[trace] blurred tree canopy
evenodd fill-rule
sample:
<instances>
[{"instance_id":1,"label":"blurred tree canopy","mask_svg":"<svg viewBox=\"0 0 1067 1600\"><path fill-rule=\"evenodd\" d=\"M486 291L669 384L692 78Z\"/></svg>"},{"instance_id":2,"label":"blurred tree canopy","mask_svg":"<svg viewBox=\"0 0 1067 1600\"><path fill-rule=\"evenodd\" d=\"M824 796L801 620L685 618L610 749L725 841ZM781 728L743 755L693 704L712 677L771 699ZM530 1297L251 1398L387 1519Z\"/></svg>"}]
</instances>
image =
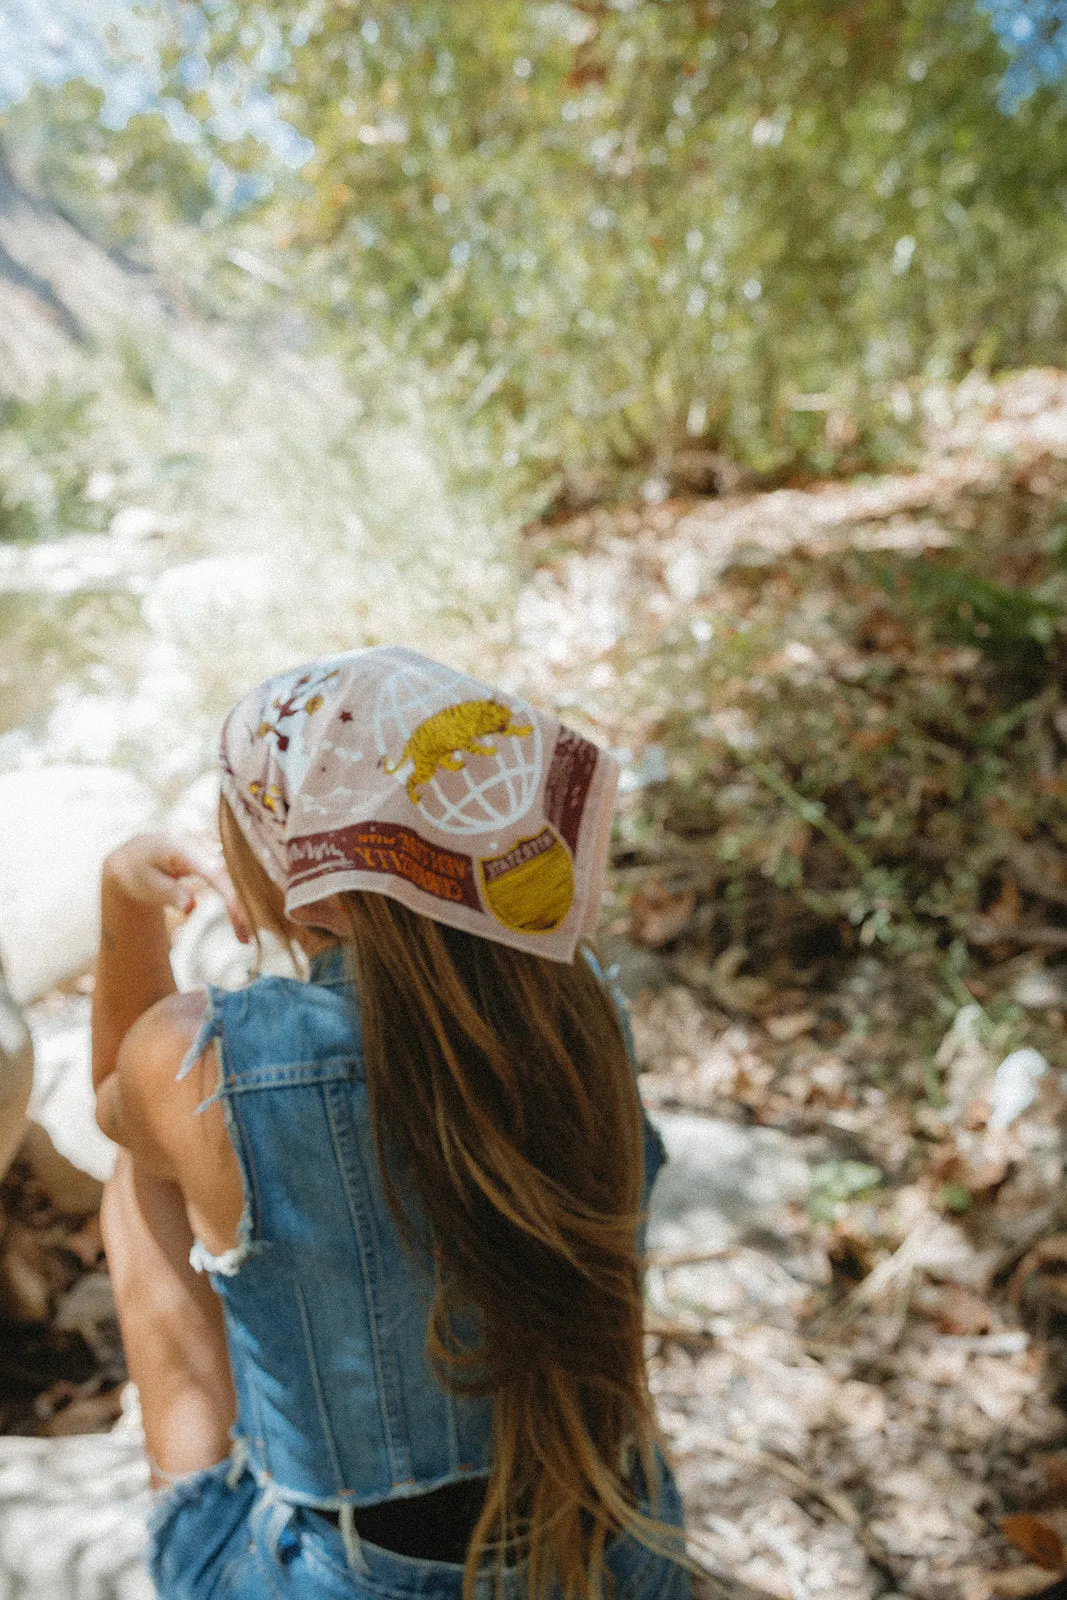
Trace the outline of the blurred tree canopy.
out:
<instances>
[{"instance_id":1,"label":"blurred tree canopy","mask_svg":"<svg viewBox=\"0 0 1067 1600\"><path fill-rule=\"evenodd\" d=\"M721 456L771 478L881 465L900 455L913 420L915 382L985 368L1063 362L1067 324L1067 95L1035 80L1005 99L1005 72L1026 0L852 0L497 0L486 6L376 0L217 0L211 7L180 6L166 55L167 94L207 139L199 154L174 139L157 113L112 136L128 193L172 183L183 216L211 209L195 168L221 170L238 175L243 208L229 220L354 357L372 340L432 371L484 466L545 487L590 464L648 469L685 448ZM315 149L303 167L287 166L224 109L267 86L278 115Z\"/></svg>"},{"instance_id":2,"label":"blurred tree canopy","mask_svg":"<svg viewBox=\"0 0 1067 1600\"><path fill-rule=\"evenodd\" d=\"M989 13L995 30L1010 58L1010 63L1002 85L1001 102L1008 110L1012 109L1042 85L1059 83L1067 74L1067 0L982 0L982 8Z\"/></svg>"}]
</instances>

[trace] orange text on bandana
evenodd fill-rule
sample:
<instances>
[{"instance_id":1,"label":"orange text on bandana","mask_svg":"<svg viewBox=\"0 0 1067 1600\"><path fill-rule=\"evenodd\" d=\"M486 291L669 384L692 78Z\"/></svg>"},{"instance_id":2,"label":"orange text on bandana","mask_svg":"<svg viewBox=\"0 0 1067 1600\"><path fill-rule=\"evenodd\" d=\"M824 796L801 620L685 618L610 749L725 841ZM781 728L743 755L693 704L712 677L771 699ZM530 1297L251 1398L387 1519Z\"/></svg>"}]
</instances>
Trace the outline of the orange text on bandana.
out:
<instances>
[{"instance_id":1,"label":"orange text on bandana","mask_svg":"<svg viewBox=\"0 0 1067 1600\"><path fill-rule=\"evenodd\" d=\"M428 894L482 911L475 884L472 861L468 856L428 842L413 830L400 824L372 821L292 839L287 846L291 889L329 873L349 871L390 874L410 882Z\"/></svg>"}]
</instances>

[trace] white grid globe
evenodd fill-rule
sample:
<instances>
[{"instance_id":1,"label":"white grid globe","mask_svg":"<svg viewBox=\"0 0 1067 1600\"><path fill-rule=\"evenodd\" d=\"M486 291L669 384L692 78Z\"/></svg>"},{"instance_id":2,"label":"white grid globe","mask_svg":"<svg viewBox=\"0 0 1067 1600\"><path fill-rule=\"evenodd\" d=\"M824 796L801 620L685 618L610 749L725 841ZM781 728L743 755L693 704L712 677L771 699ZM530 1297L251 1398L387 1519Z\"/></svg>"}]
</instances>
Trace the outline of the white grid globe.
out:
<instances>
[{"instance_id":1,"label":"white grid globe","mask_svg":"<svg viewBox=\"0 0 1067 1600\"><path fill-rule=\"evenodd\" d=\"M494 757L459 752L465 764L461 771L439 770L420 790L419 808L436 827L450 834L475 835L509 828L527 812L536 794L542 767L541 729L534 713L521 701L509 696L506 701L515 723L531 725L532 733L526 736L487 734L483 741L497 746ZM439 674L407 666L386 679L380 687L374 713L375 737L379 755L392 765L399 761L409 739L420 725L443 710L462 701L487 698L484 685L443 668ZM395 782L405 786L412 767L408 760L395 775Z\"/></svg>"}]
</instances>

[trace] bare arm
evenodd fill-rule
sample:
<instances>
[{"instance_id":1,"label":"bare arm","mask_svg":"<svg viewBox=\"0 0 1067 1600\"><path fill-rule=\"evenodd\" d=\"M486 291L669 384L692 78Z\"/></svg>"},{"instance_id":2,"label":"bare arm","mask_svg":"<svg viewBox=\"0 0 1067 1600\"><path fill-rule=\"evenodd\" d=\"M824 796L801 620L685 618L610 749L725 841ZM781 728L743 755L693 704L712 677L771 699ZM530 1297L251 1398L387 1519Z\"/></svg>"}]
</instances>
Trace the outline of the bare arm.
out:
<instances>
[{"instance_id":1,"label":"bare arm","mask_svg":"<svg viewBox=\"0 0 1067 1600\"><path fill-rule=\"evenodd\" d=\"M249 936L225 870L200 844L183 842L159 833L135 836L108 856L103 866L101 892L101 937L92 1006L92 1081L97 1093L114 1073L121 1043L135 1022L157 1002L176 991L169 958L170 941L164 916L167 905L187 914L196 902L192 880L208 881L224 895L239 937Z\"/></svg>"},{"instance_id":2,"label":"bare arm","mask_svg":"<svg viewBox=\"0 0 1067 1600\"><path fill-rule=\"evenodd\" d=\"M197 1149L205 1127L195 1111L218 1079L218 1061L210 1047L187 1078L179 1082L175 1076L200 1027L207 997L200 991L167 995L136 1019L120 1044L114 1070L103 1078L96 1092L95 1116L98 1126L110 1139L128 1149L138 1163L156 1176L178 1181L190 1156L190 1141Z\"/></svg>"}]
</instances>

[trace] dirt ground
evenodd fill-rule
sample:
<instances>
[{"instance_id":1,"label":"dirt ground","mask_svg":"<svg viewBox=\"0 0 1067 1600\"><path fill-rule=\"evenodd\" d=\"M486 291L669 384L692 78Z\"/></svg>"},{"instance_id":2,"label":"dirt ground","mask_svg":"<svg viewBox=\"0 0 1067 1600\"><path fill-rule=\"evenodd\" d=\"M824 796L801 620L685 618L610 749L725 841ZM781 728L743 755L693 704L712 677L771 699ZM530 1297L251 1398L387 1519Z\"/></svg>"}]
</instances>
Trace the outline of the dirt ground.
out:
<instances>
[{"instance_id":1,"label":"dirt ground","mask_svg":"<svg viewBox=\"0 0 1067 1600\"><path fill-rule=\"evenodd\" d=\"M643 1093L650 1109L783 1134L809 1171L808 1195L707 1248L653 1251L647 1275L652 1386L688 1508L694 1557L707 1569L709 1596L851 1599L994 1600L1040 1593L1067 1570L1067 1210L1063 1198L1064 1127L1067 1120L1067 900L1044 820L1016 840L1012 869L999 860L963 932L984 955L965 981L950 979L935 940L905 955L883 942L877 915L827 943L822 923L779 925L778 891L723 912L722 837L680 818L679 777L689 746L673 744L669 709L706 723L705 740L743 751L747 710L733 714L727 685L687 693L726 609L754 628L786 630L778 667L808 682L831 660L837 683L858 682L856 662L922 654L869 607L847 640L831 623L857 607L855 593L833 590L833 560L852 551L930 553L955 548L976 505L1067 505L1067 377L1041 372L930 401L931 456L912 473L706 500L662 500L592 512L527 531L529 574L517 608L512 665L530 697L568 706L625 759L607 946L631 998ZM124 1379L91 1200L66 1209L23 1158L3 1183L0 1273L8 1308L0 1367L0 1431L51 1436L109 1429L119 1417ZM1067 785L1062 684L1051 682L1040 707L1043 771L1018 772L1019 789ZM842 848L831 815L808 807L789 853ZM976 675L979 657L962 645L922 656L925 674ZM882 734L860 729L874 751Z\"/></svg>"}]
</instances>

